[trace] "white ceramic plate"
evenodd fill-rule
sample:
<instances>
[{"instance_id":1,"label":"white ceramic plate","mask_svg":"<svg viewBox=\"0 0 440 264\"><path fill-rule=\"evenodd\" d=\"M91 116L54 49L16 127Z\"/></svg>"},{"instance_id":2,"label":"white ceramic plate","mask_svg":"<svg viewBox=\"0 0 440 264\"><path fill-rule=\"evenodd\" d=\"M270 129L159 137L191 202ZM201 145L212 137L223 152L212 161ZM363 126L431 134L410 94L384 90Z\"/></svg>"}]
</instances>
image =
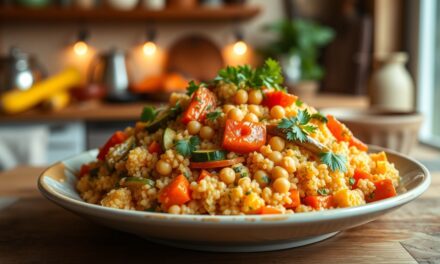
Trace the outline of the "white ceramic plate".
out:
<instances>
[{"instance_id":1,"label":"white ceramic plate","mask_svg":"<svg viewBox=\"0 0 440 264\"><path fill-rule=\"evenodd\" d=\"M341 231L367 223L415 199L427 189L431 181L431 176L425 167L413 159L391 151L386 150L389 160L395 164L402 177L401 186L396 197L356 207L288 215L274 215L224 216L194 215L173 215L169 214L123 210L104 207L87 203L82 200L75 189L76 175L83 163L95 160L97 150L92 150L51 166L43 172L38 181L38 185L41 192L45 197L68 210L101 224L113 228L138 235L155 242L183 248L210 251L239 252L251 252L276 250L300 246L323 240L332 236ZM375 152L383 149L371 146L370 150Z\"/></svg>"}]
</instances>

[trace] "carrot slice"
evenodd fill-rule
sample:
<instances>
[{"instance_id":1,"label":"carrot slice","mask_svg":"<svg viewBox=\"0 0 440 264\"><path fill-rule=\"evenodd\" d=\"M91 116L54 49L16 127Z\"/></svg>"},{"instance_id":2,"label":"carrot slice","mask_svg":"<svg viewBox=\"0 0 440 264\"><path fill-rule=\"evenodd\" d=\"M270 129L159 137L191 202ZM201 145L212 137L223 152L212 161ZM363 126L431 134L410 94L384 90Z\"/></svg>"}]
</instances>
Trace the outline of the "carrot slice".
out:
<instances>
[{"instance_id":1,"label":"carrot slice","mask_svg":"<svg viewBox=\"0 0 440 264\"><path fill-rule=\"evenodd\" d=\"M202 169L217 168L226 167L234 165L238 163L244 162L245 159L243 157L239 157L237 158L226 160L213 161L205 162L191 162L190 164L190 168L195 169Z\"/></svg>"},{"instance_id":2,"label":"carrot slice","mask_svg":"<svg viewBox=\"0 0 440 264\"><path fill-rule=\"evenodd\" d=\"M303 203L306 205L313 207L315 209L319 209L323 208L327 209L334 206L333 196L331 195L327 195L329 196L307 196L303 199Z\"/></svg>"},{"instance_id":3,"label":"carrot slice","mask_svg":"<svg viewBox=\"0 0 440 264\"><path fill-rule=\"evenodd\" d=\"M351 140L349 142L349 146L353 146L362 151L368 151L368 146L357 138L353 136L352 136Z\"/></svg>"},{"instance_id":4,"label":"carrot slice","mask_svg":"<svg viewBox=\"0 0 440 264\"><path fill-rule=\"evenodd\" d=\"M247 153L259 150L260 147L265 144L266 140L266 127L264 124L255 122L247 122L235 121L229 118L226 122L223 138L223 142L222 145L224 149L238 153Z\"/></svg>"},{"instance_id":5,"label":"carrot slice","mask_svg":"<svg viewBox=\"0 0 440 264\"><path fill-rule=\"evenodd\" d=\"M276 208L269 206L265 206L261 207L258 211L257 209L257 214L267 215L270 214L281 214L282 212L282 211Z\"/></svg>"},{"instance_id":6,"label":"carrot slice","mask_svg":"<svg viewBox=\"0 0 440 264\"><path fill-rule=\"evenodd\" d=\"M211 92L208 88L201 87L194 92L193 96L189 105L186 110L182 115L182 122L185 124L189 123L192 120L203 121L208 113L208 107L215 110L216 104L216 98L215 94Z\"/></svg>"},{"instance_id":7,"label":"carrot slice","mask_svg":"<svg viewBox=\"0 0 440 264\"><path fill-rule=\"evenodd\" d=\"M165 187L161 191L159 195L159 201L166 209L173 205L181 205L191 200L190 195L189 183L184 175L179 175L170 183Z\"/></svg>"},{"instance_id":8,"label":"carrot slice","mask_svg":"<svg viewBox=\"0 0 440 264\"><path fill-rule=\"evenodd\" d=\"M345 125L338 121L335 117L331 115L327 115L328 123L327 121L327 126L330 131L335 138L339 141L344 141L349 142L353 136L351 132Z\"/></svg>"},{"instance_id":9,"label":"carrot slice","mask_svg":"<svg viewBox=\"0 0 440 264\"><path fill-rule=\"evenodd\" d=\"M287 208L291 209L295 209L297 207L301 204L299 192L298 190L291 190L290 193L290 197L292 201L290 204L283 205Z\"/></svg>"},{"instance_id":10,"label":"carrot slice","mask_svg":"<svg viewBox=\"0 0 440 264\"><path fill-rule=\"evenodd\" d=\"M118 131L114 133L100 150L98 155L97 158L99 160L104 160L110 148L123 142L127 139L127 135L123 132L122 131Z\"/></svg>"},{"instance_id":11,"label":"carrot slice","mask_svg":"<svg viewBox=\"0 0 440 264\"><path fill-rule=\"evenodd\" d=\"M389 198L393 197L397 195L397 193L393 184L391 180L389 179L386 179L375 182L375 184L376 190L368 197L366 199L367 202L372 202Z\"/></svg>"},{"instance_id":12,"label":"carrot slice","mask_svg":"<svg viewBox=\"0 0 440 264\"><path fill-rule=\"evenodd\" d=\"M161 152L161 148L160 144L156 141L153 141L148 147L148 152L151 153L159 153Z\"/></svg>"},{"instance_id":13,"label":"carrot slice","mask_svg":"<svg viewBox=\"0 0 440 264\"><path fill-rule=\"evenodd\" d=\"M362 171L358 169L355 169L355 171L353 177L355 179L355 183L353 184L352 189L354 189L358 187L358 181L361 179L366 179L370 180L372 179L372 175L366 172Z\"/></svg>"}]
</instances>

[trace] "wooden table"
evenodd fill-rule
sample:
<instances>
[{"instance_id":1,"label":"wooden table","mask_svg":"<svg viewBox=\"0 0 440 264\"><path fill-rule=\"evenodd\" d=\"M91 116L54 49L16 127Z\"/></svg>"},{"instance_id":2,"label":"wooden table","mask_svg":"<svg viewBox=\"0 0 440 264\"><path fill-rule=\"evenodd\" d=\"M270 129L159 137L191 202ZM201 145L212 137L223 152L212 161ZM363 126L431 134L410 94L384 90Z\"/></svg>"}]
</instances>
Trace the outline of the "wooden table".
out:
<instances>
[{"instance_id":1,"label":"wooden table","mask_svg":"<svg viewBox=\"0 0 440 264\"><path fill-rule=\"evenodd\" d=\"M36 187L36 179L42 168L20 167L11 171L0 174L0 214L0 263L87 263L91 261L115 263L127 262L136 260L146 263L279 263L421 263L440 263L440 172L434 173L433 182L428 191L415 201L371 223L343 232L328 240L304 247L273 252L253 253L206 253L172 248L151 243L135 236L112 230L85 220L51 203L40 195Z\"/></svg>"}]
</instances>

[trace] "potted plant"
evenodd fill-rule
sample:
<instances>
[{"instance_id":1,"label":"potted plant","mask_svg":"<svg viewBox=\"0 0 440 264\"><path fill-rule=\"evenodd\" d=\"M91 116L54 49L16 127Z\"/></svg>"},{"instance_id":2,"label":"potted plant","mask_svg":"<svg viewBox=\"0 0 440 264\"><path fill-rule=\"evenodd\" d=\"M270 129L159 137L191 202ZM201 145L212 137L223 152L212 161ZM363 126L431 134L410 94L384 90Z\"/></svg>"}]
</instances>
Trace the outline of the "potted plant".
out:
<instances>
[{"instance_id":1,"label":"potted plant","mask_svg":"<svg viewBox=\"0 0 440 264\"><path fill-rule=\"evenodd\" d=\"M330 28L311 21L300 19L289 20L287 19L266 26L265 30L276 33L278 37L265 48L261 51L267 56L278 58L283 68L287 86L291 89L293 93L304 95L309 95L315 93L318 87L318 82L324 75L324 69L319 65L318 58L320 54L320 49L329 43L334 37L334 31Z\"/></svg>"}]
</instances>

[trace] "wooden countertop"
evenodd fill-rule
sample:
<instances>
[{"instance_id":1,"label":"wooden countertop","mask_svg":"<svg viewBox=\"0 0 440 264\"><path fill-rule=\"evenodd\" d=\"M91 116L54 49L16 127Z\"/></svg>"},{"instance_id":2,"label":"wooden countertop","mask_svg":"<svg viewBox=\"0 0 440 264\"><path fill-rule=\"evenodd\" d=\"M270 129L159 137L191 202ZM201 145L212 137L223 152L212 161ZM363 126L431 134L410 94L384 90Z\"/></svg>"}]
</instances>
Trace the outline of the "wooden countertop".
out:
<instances>
[{"instance_id":1,"label":"wooden countertop","mask_svg":"<svg viewBox=\"0 0 440 264\"><path fill-rule=\"evenodd\" d=\"M17 263L38 262L53 263L104 262L117 263L139 261L154 263L327 263L440 263L440 172L433 173L433 181L427 192L411 203L368 224L345 231L328 240L299 248L271 252L255 253L206 253L173 248L154 244L135 236L106 228L88 221L53 204L39 194L36 185L37 177L43 169L30 167L20 167L0 174L0 263Z\"/></svg>"},{"instance_id":2,"label":"wooden countertop","mask_svg":"<svg viewBox=\"0 0 440 264\"><path fill-rule=\"evenodd\" d=\"M46 112L36 109L23 113L15 115L8 115L0 114L0 122L28 122L51 121L129 121L138 119L142 110L143 106L151 103L145 102L145 103L117 104L110 104L95 102L87 102L89 103L75 104L57 112ZM332 94L322 94L308 99L304 99L308 104L317 108L338 107L347 107L364 108L368 107L368 98L364 96L330 95Z\"/></svg>"}]
</instances>

